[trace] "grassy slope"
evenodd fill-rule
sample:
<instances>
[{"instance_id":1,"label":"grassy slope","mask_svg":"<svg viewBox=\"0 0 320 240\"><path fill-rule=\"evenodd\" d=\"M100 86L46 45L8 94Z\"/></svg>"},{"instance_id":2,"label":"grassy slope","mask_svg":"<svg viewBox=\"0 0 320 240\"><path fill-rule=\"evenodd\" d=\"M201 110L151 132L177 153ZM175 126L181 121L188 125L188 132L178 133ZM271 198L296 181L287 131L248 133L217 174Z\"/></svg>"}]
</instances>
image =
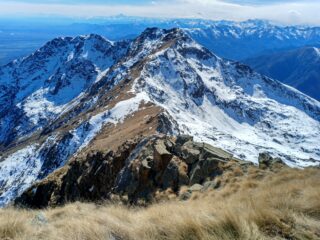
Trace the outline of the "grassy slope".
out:
<instances>
[{"instance_id":1,"label":"grassy slope","mask_svg":"<svg viewBox=\"0 0 320 240\"><path fill-rule=\"evenodd\" d=\"M193 194L191 199L184 202L178 201L176 196L169 191L165 194L159 194L159 198L164 199L163 195L170 200L154 204L146 208L130 208L117 204L107 203L100 205L80 203L73 203L60 208L50 209L41 211L21 210L11 208L0 210L0 239L16 239L30 240L34 239L89 240L116 239L148 239L152 240L161 239L276 239L320 239L320 169L309 169L301 170L284 168L276 173L251 167L245 176L241 170L230 172L219 178L222 187L218 190L213 190L203 193L197 192Z\"/></svg>"}]
</instances>

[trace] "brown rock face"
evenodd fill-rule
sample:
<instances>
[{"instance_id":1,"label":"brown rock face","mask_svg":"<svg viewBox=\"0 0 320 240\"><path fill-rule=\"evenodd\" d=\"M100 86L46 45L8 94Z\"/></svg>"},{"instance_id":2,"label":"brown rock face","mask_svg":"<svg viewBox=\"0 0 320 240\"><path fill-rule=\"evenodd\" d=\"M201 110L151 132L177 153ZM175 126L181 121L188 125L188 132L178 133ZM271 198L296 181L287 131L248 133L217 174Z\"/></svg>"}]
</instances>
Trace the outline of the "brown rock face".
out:
<instances>
[{"instance_id":1,"label":"brown rock face","mask_svg":"<svg viewBox=\"0 0 320 240\"><path fill-rule=\"evenodd\" d=\"M238 163L238 160L234 159L231 154L219 149L206 144L194 142L192 137L186 136L170 137L162 135L154 135L149 137L139 137L133 140L127 141L119 147L117 151L96 152L88 153L86 157L81 159L75 159L64 167L50 175L42 181L36 184L26 191L21 197L16 200L16 204L20 204L36 208L60 205L65 203L79 200L90 201L96 201L105 199L109 199L111 195L127 196L130 203L136 203L140 198L150 202L155 195L156 191L170 189L175 192L178 192L181 186L186 185L202 184L207 180L213 179L217 176L222 174L225 165L231 162Z\"/></svg>"}]
</instances>

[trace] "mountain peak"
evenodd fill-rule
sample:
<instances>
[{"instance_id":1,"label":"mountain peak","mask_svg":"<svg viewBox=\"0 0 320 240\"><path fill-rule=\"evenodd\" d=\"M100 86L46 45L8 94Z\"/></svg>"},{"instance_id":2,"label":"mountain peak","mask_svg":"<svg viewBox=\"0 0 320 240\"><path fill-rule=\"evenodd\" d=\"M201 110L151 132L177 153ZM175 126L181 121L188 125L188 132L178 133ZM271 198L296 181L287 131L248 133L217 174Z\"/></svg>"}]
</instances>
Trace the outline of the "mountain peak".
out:
<instances>
[{"instance_id":1,"label":"mountain peak","mask_svg":"<svg viewBox=\"0 0 320 240\"><path fill-rule=\"evenodd\" d=\"M189 39L188 34L187 36L186 32L179 28L166 29L156 28L147 28L138 38L138 39L149 40L160 40L165 41L172 40L177 39L175 40L182 39Z\"/></svg>"},{"instance_id":2,"label":"mountain peak","mask_svg":"<svg viewBox=\"0 0 320 240\"><path fill-rule=\"evenodd\" d=\"M178 48L178 45L182 46L186 44L192 44L197 45L193 39L184 31L181 29L176 28L165 30L167 29L153 28L147 28L143 33L132 42L129 51L128 57L132 58L133 56L137 60L142 59L150 54L154 54L163 50L167 49L171 47Z\"/></svg>"},{"instance_id":3,"label":"mountain peak","mask_svg":"<svg viewBox=\"0 0 320 240\"><path fill-rule=\"evenodd\" d=\"M73 38L73 41L93 41L109 43L111 46L113 43L113 42L102 36L98 34L90 33L92 34L78 36L78 37Z\"/></svg>"}]
</instances>

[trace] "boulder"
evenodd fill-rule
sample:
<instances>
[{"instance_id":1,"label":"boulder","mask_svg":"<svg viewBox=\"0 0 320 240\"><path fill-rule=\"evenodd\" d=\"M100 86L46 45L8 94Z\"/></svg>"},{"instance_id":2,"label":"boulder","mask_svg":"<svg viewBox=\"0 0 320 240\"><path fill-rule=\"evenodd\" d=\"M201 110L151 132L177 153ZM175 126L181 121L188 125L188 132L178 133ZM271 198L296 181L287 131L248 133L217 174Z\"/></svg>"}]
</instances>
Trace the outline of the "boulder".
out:
<instances>
[{"instance_id":1,"label":"boulder","mask_svg":"<svg viewBox=\"0 0 320 240\"><path fill-rule=\"evenodd\" d=\"M172 158L173 156L167 149L165 142L163 139L160 139L155 142L153 155L154 155L155 162L156 166L156 170L163 170L168 164Z\"/></svg>"},{"instance_id":2,"label":"boulder","mask_svg":"<svg viewBox=\"0 0 320 240\"><path fill-rule=\"evenodd\" d=\"M189 141L187 142L181 146L180 150L181 152L180 154L183 159L184 159L187 164L192 164L197 161L199 160L200 154L200 150L194 145L192 141Z\"/></svg>"},{"instance_id":3,"label":"boulder","mask_svg":"<svg viewBox=\"0 0 320 240\"><path fill-rule=\"evenodd\" d=\"M189 184L188 169L188 165L176 156L175 155L167 166L162 176L162 185L163 189L171 188L175 191L177 191L178 190L180 186L187 185Z\"/></svg>"},{"instance_id":4,"label":"boulder","mask_svg":"<svg viewBox=\"0 0 320 240\"><path fill-rule=\"evenodd\" d=\"M181 146L185 143L191 141L191 142L193 141L193 137L188 135L178 135L176 141L176 145Z\"/></svg>"},{"instance_id":5,"label":"boulder","mask_svg":"<svg viewBox=\"0 0 320 240\"><path fill-rule=\"evenodd\" d=\"M221 168L219 168L219 164L221 160L222 159L210 157L199 161L195 164L194 164L192 169L191 172L190 180L190 184L201 183L206 179L209 177L214 177L218 175L222 172Z\"/></svg>"},{"instance_id":6,"label":"boulder","mask_svg":"<svg viewBox=\"0 0 320 240\"><path fill-rule=\"evenodd\" d=\"M202 191L203 190L203 186L200 184L196 184L192 185L189 189L189 191L193 192Z\"/></svg>"},{"instance_id":7,"label":"boulder","mask_svg":"<svg viewBox=\"0 0 320 240\"><path fill-rule=\"evenodd\" d=\"M177 160L173 159L172 159L167 166L162 176L162 185L163 189L173 188L172 189L176 191L179 185L179 164Z\"/></svg>"},{"instance_id":8,"label":"boulder","mask_svg":"<svg viewBox=\"0 0 320 240\"><path fill-rule=\"evenodd\" d=\"M202 143L201 153L202 153L201 157L202 159L213 158L219 161L223 161L225 162L230 160L231 158L232 160L233 155L219 148L217 148L205 143Z\"/></svg>"}]
</instances>

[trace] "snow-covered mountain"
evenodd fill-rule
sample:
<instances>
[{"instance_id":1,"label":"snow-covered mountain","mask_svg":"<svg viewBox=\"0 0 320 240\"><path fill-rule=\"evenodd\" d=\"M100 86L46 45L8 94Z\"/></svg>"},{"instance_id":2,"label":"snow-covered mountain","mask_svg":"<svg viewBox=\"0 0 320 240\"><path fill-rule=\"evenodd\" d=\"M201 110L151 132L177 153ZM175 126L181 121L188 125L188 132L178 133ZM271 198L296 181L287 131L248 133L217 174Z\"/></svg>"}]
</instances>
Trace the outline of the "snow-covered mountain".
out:
<instances>
[{"instance_id":1,"label":"snow-covered mountain","mask_svg":"<svg viewBox=\"0 0 320 240\"><path fill-rule=\"evenodd\" d=\"M261 56L251 59L244 60L246 63L252 67L252 68L260 73L275 79L279 80L284 83L294 87L304 93L320 101L320 49L317 47L304 47L296 49L287 51L282 51L275 53Z\"/></svg>"},{"instance_id":2,"label":"snow-covered mountain","mask_svg":"<svg viewBox=\"0 0 320 240\"><path fill-rule=\"evenodd\" d=\"M18 139L24 138L35 131L45 126L69 106L70 102L76 98L98 80L106 70L121 58L126 51L127 45L125 42L113 43L97 35L90 35L73 38L57 38L49 42L33 54L25 58L14 61L0 69L0 147L6 146Z\"/></svg>"},{"instance_id":3,"label":"snow-covered mountain","mask_svg":"<svg viewBox=\"0 0 320 240\"><path fill-rule=\"evenodd\" d=\"M19 195L35 181L43 178L66 163L70 159L103 148L113 149L131 137L140 134L145 135L157 132L168 134L191 134L198 140L225 149L238 158L257 163L259 153L268 152L273 156L282 158L288 165L299 166L318 165L320 161L320 103L294 89L254 72L247 66L220 58L196 42L180 29L164 30L150 27L138 37L130 42L112 42L95 35L73 38L62 38L53 40L31 56L12 63L0 69L1 96L2 106L0 110L2 154L0 161L0 202L2 206Z\"/></svg>"},{"instance_id":4,"label":"snow-covered mountain","mask_svg":"<svg viewBox=\"0 0 320 240\"><path fill-rule=\"evenodd\" d=\"M267 21L257 20L249 20L242 22L237 22L221 21L196 27L186 29L193 38L201 44L222 57L238 61L259 56L265 54L273 53L283 50L292 49L306 46L319 45L320 43L320 27L292 26L283 26L275 25Z\"/></svg>"}]
</instances>

